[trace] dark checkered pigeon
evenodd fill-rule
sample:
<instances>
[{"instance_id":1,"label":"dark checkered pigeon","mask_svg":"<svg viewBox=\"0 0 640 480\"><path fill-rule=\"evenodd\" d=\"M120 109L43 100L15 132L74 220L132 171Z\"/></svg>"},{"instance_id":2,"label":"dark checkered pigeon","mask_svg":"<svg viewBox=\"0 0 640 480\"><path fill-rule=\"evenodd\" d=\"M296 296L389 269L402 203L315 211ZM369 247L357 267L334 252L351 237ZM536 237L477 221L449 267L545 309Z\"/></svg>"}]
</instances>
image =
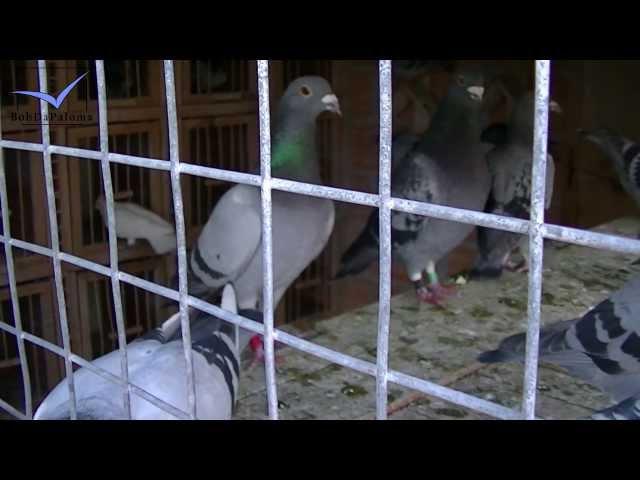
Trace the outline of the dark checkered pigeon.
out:
<instances>
[{"instance_id":1,"label":"dark checkered pigeon","mask_svg":"<svg viewBox=\"0 0 640 480\"><path fill-rule=\"evenodd\" d=\"M490 186L489 174L484 157L488 147L480 141L483 113L484 77L482 73L468 68L455 73L447 94L437 109L429 129L413 147L410 141L395 151L406 150L405 157L395 159L392 175L392 194L396 197L479 211L485 206ZM439 283L436 266L473 231L474 226L392 211L392 246L394 255L403 262L409 279L414 283L419 299L426 302L440 304L449 292ZM378 258L378 212L373 212L366 227L342 257L338 278L362 272ZM423 277L426 271L429 281L426 285Z\"/></svg>"},{"instance_id":2,"label":"dark checkered pigeon","mask_svg":"<svg viewBox=\"0 0 640 480\"><path fill-rule=\"evenodd\" d=\"M540 338L540 360L565 368L572 375L593 385L610 395L618 405L594 415L602 418L616 416L638 419L638 401L640 393L640 276L635 276L621 289L580 318L556 323L543 329ZM479 361L486 363L497 363L524 360L526 338L524 334L518 334L504 340L497 350L483 353L479 357Z\"/></svg>"}]
</instances>

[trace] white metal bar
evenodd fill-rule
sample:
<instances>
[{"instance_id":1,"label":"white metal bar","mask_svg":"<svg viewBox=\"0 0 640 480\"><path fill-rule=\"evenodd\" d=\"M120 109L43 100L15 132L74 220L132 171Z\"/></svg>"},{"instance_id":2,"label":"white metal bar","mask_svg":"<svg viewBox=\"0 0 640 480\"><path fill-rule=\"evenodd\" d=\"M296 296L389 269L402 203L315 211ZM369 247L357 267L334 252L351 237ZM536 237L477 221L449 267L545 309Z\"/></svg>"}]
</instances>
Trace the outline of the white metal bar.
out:
<instances>
[{"instance_id":1,"label":"white metal bar","mask_svg":"<svg viewBox=\"0 0 640 480\"><path fill-rule=\"evenodd\" d=\"M379 239L379 300L378 313L376 387L376 419L383 420L387 418L387 386L389 337L390 323L391 279L391 211L390 207L391 189L391 153L392 131L392 95L391 60L380 60L379 65L379 119L380 125L379 158Z\"/></svg>"},{"instance_id":2,"label":"white metal bar","mask_svg":"<svg viewBox=\"0 0 640 480\"><path fill-rule=\"evenodd\" d=\"M48 103L40 99L40 108L42 123L41 127L43 152L43 160L50 232L50 238L56 295L60 320L60 327L64 351L65 370L69 391L70 418L75 420L77 418L75 389L74 385L72 364L70 359L71 351L69 327L67 317L66 304L60 258L60 249L53 177L51 152L49 148L50 144L50 133L48 119ZM47 93L47 77L46 62L38 59L39 86L42 93Z\"/></svg>"},{"instance_id":3,"label":"white metal bar","mask_svg":"<svg viewBox=\"0 0 640 480\"><path fill-rule=\"evenodd\" d=\"M529 263L528 324L527 332L522 409L523 418L531 420L535 418L536 394L538 371L540 324L544 244L542 228L544 221L547 156L549 100L550 92L550 60L536 60L535 115L532 177L531 184L531 197L529 243Z\"/></svg>"},{"instance_id":4,"label":"white metal bar","mask_svg":"<svg viewBox=\"0 0 640 480\"><path fill-rule=\"evenodd\" d=\"M273 314L273 267L272 244L271 147L270 113L269 90L269 60L258 60L257 64L259 99L260 151L261 178L262 236L263 286L262 301L264 332L265 373L267 390L267 398L269 417L274 420L278 420L278 407L276 383Z\"/></svg>"},{"instance_id":5,"label":"white metal bar","mask_svg":"<svg viewBox=\"0 0 640 480\"><path fill-rule=\"evenodd\" d=\"M20 309L19 297L17 289L15 273L15 266L12 247L9 243L4 243L4 249L7 274L9 285L11 302L14 321L17 333L17 338L18 356L20 361L21 373L23 384L23 390L25 401L25 414L26 418L31 419L33 415L31 380L30 376L29 365L24 342L21 336L22 330L22 321ZM3 236L11 237L11 228L8 199L4 157L4 148L0 146L0 211L2 215ZM0 116L0 141L2 138L2 121ZM0 98L0 112L2 107Z\"/></svg>"},{"instance_id":6,"label":"white metal bar","mask_svg":"<svg viewBox=\"0 0 640 480\"><path fill-rule=\"evenodd\" d=\"M43 153L52 243L49 248L12 238L7 227L0 239L5 249L20 248L52 258L61 318L63 349L1 321L0 329L50 350L65 359L68 380L72 362L89 369L138 395L150 396L152 403L180 418L195 418L195 387L187 313L189 307L214 315L237 326L264 335L267 368L266 381L270 418L278 418L274 352L273 345L275 340L301 351L375 377L377 386L376 403L377 418L386 416L386 388L389 381L498 418L535 418L535 390L538 355L537 351L540 317L540 300L543 258L542 240L546 238L572 244L629 254L640 254L640 241L544 223L544 187L548 118L549 61L537 61L535 144L532 189L531 221L510 218L391 197L388 177L390 158L390 80L386 61L380 61L381 131L379 195L270 178L270 129L268 83L268 62L262 59L258 64L260 115L261 175L252 175L180 162L173 64L170 60L164 63L171 161L108 153L102 144L106 131L106 117L101 119L101 152L50 145L48 124L42 126L43 144L0 140L0 147ZM395 210L530 235L531 252L529 318L524 392L522 410L510 409L388 368L388 331L389 325L388 280L390 229L387 222L391 210ZM380 208L381 246L380 307L377 343L378 355L375 365L296 337L273 327L271 209L271 193L274 189ZM132 165L171 172L178 248L179 291L173 290L117 270L117 262L110 256L111 268L59 251L51 166L51 154L69 155L84 159ZM61 260L179 302L188 375L189 414L166 404L123 379L97 368L70 352L69 336L60 266ZM179 180L181 173L262 187L264 287L263 293L264 325L222 310L218 307L188 295L186 280L186 251L182 202ZM41 91L46 91L46 67L43 61L38 61ZM3 221L7 221L6 188L0 179ZM21 418L25 416L0 400L0 407ZM46 119L47 105L41 101L41 116ZM73 385L70 381L70 398L74 398ZM72 415L75 419L75 402L71 402Z\"/></svg>"},{"instance_id":7,"label":"white metal bar","mask_svg":"<svg viewBox=\"0 0 640 480\"><path fill-rule=\"evenodd\" d=\"M101 162L104 195L106 206L111 285L118 342L121 359L121 376L124 382L123 391L123 400L124 410L128 419L131 419L131 409L130 392L128 386L128 362L126 332L123 313L120 284L118 273L119 266L118 259L118 243L116 233L116 221L114 209L114 202L110 164L108 158L109 146L107 101L104 61L96 60L96 73L98 97L99 126Z\"/></svg>"},{"instance_id":8,"label":"white metal bar","mask_svg":"<svg viewBox=\"0 0 640 480\"><path fill-rule=\"evenodd\" d=\"M193 366L191 343L191 338L187 300L188 291L186 243L182 192L181 190L179 166L180 162L178 122L176 104L176 93L173 61L165 59L164 64L165 92L166 98L168 123L172 195L176 228L179 286L179 303L184 353L186 362L187 399L190 413L193 419L197 417L195 390L195 372Z\"/></svg>"}]
</instances>

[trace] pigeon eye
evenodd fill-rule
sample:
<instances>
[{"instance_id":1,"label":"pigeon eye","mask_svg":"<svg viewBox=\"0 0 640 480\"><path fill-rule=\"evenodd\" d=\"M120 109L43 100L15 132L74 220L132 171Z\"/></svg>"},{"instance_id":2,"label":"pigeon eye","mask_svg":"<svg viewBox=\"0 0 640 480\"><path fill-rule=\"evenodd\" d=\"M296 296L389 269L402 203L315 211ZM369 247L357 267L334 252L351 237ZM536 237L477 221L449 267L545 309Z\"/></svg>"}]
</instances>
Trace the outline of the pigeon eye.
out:
<instances>
[{"instance_id":1,"label":"pigeon eye","mask_svg":"<svg viewBox=\"0 0 640 480\"><path fill-rule=\"evenodd\" d=\"M299 91L302 96L307 97L311 95L312 94L311 90L308 86L304 85L300 88L300 91Z\"/></svg>"}]
</instances>

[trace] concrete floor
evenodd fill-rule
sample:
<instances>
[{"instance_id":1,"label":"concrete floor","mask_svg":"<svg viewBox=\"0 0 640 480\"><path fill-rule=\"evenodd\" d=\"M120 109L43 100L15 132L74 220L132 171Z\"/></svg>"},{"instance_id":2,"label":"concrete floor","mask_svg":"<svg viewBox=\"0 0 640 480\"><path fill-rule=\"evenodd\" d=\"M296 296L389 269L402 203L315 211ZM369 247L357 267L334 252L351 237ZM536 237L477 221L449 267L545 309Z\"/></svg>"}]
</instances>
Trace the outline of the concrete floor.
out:
<instances>
[{"instance_id":1,"label":"concrete floor","mask_svg":"<svg viewBox=\"0 0 640 480\"><path fill-rule=\"evenodd\" d=\"M527 290L527 275L506 273L500 280L470 282L459 288L460 296L451 300L446 310L418 304L412 291L393 298L389 355L390 368L438 383L473 364L478 352L495 348L501 339L526 328ZM278 393L281 419L372 419L375 411L375 379L288 348L279 352L286 362L278 369ZM636 257L547 242L545 253L544 283L542 312L544 324L581 315L622 285L632 273L640 272L639 268L630 265ZM285 330L311 339L321 345L375 363L377 320L377 303L310 326L288 325ZM582 419L598 409L611 405L608 397L588 385L573 379L556 367L541 365L536 415L545 419ZM513 408L521 402L522 365L498 365L485 367L450 384L452 388ZM236 419L266 419L266 399L263 367L243 374ZM392 415L390 419L484 419L488 417L434 398L425 398ZM634 237L640 230L640 219L620 219L595 230ZM390 383L388 401L392 402L412 393L405 389Z\"/></svg>"}]
</instances>

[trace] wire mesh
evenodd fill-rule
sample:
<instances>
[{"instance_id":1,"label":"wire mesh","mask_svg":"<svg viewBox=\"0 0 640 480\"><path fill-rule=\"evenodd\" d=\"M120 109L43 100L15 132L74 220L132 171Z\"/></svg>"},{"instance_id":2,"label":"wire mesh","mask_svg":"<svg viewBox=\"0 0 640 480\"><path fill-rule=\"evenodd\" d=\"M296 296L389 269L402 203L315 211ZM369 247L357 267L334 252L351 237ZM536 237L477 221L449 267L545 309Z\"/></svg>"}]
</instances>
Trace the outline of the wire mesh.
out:
<instances>
[{"instance_id":1,"label":"wire mesh","mask_svg":"<svg viewBox=\"0 0 640 480\"><path fill-rule=\"evenodd\" d=\"M103 378L122 386L126 407L131 394L143 398L179 419L196 419L195 382L187 310L193 308L218 317L236 326L264 336L266 365L266 379L269 418L278 419L274 342L278 341L292 348L376 378L376 414L379 419L386 419L387 383L391 382L500 419L535 419L535 395L537 383L538 346L544 239L640 256L640 241L544 223L544 182L547 157L550 60L536 60L536 96L531 209L531 220L524 220L397 198L391 196L390 181L391 147L391 60L379 61L380 109L380 187L378 195L275 178L271 178L271 131L269 109L269 60L258 60L258 69L261 173L255 175L181 162L179 157L178 130L173 61L164 61L164 73L170 145L170 161L111 153L108 149L108 127L106 115L106 92L103 61L96 61L98 96L100 109L100 151L51 145L48 124L42 123L42 144L0 139L0 195L4 229L0 241L4 244L15 326L0 321L0 329L18 338L26 402L25 414L0 399L0 408L19 418L29 419L33 417L24 342L29 341L64 358L70 395L70 417L76 419L75 392L72 373L72 363L88 369ZM387 368L390 315L391 249L390 214L392 210L529 235L531 258L529 282L527 348L522 409L513 409ZM273 328L273 262L271 244L271 193L273 189L380 208L380 274L379 309L376 364L341 353ZM262 196L263 230L263 325L188 295L183 204L180 182L181 175L191 175L260 187ZM179 288L174 290L121 271L118 267L109 163L131 165L170 172L177 237ZM187 373L188 413L171 405L129 382L119 288L122 282L175 301L179 302ZM52 153L101 162L107 205L110 246L110 265L106 266L60 251L57 232L51 163ZM115 303L120 302L120 317L116 316L122 370L120 377L99 368L71 352L61 269L61 261L111 278ZM51 244L50 248L13 238L8 227L7 200L2 152L6 148L42 153L47 191ZM52 258L63 342L62 348L22 330L19 311L12 253L14 247ZM41 92L46 92L46 64L42 59L38 63ZM46 118L47 102L41 101L41 118Z\"/></svg>"}]
</instances>

